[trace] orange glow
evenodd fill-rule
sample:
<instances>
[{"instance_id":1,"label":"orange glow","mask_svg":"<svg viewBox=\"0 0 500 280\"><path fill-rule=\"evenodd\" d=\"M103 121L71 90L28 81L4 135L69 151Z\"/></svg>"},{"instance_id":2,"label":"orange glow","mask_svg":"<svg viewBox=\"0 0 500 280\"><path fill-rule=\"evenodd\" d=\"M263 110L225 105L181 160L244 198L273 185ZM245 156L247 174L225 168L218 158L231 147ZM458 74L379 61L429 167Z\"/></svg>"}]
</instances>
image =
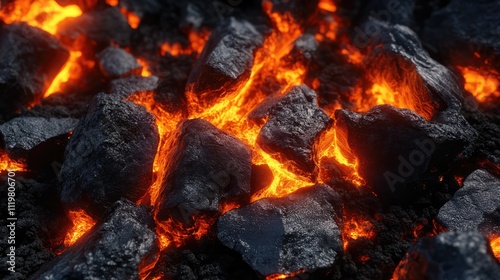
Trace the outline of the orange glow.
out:
<instances>
[{"instance_id":1,"label":"orange glow","mask_svg":"<svg viewBox=\"0 0 500 280\"><path fill-rule=\"evenodd\" d=\"M201 217L196 217L196 219L193 226L189 227L184 226L183 224L170 219L166 221L157 221L157 233L160 238L160 250L164 249L171 245L178 247L182 245L187 238L194 238L198 240L206 234L212 225L215 221L215 218L200 216Z\"/></svg>"},{"instance_id":2,"label":"orange glow","mask_svg":"<svg viewBox=\"0 0 500 280\"><path fill-rule=\"evenodd\" d=\"M494 255L500 262L500 236L496 236L498 237L491 238L490 243L490 245L494 254Z\"/></svg>"},{"instance_id":3,"label":"orange glow","mask_svg":"<svg viewBox=\"0 0 500 280\"><path fill-rule=\"evenodd\" d=\"M318 4L318 8L329 12L335 12L337 11L337 7L333 1L331 0L320 0Z\"/></svg>"},{"instance_id":4,"label":"orange glow","mask_svg":"<svg viewBox=\"0 0 500 280\"><path fill-rule=\"evenodd\" d=\"M500 75L495 71L491 69L487 70L476 69L471 67L457 67L463 75L465 82L464 86L466 90L472 94L479 102L485 102L492 98L500 98L499 84L500 85L499 79Z\"/></svg>"},{"instance_id":5,"label":"orange glow","mask_svg":"<svg viewBox=\"0 0 500 280\"><path fill-rule=\"evenodd\" d=\"M67 18L79 17L82 13L81 9L76 5L68 5L64 7L60 6L55 0L41 0L37 1L23 0L17 0L4 7L0 12L0 17L5 23L9 24L15 22L25 22L32 26L37 27L53 35L57 33L57 25L63 20Z\"/></svg>"},{"instance_id":6,"label":"orange glow","mask_svg":"<svg viewBox=\"0 0 500 280\"><path fill-rule=\"evenodd\" d=\"M344 251L347 250L348 246L350 240L356 240L359 238L364 238L371 239L375 237L375 233L373 229L373 225L369 221L364 219L360 217L350 217L344 216L344 220L342 233L344 246Z\"/></svg>"},{"instance_id":7,"label":"orange glow","mask_svg":"<svg viewBox=\"0 0 500 280\"><path fill-rule=\"evenodd\" d=\"M27 171L26 166L23 162L10 159L6 152L2 150L0 150L0 171Z\"/></svg>"},{"instance_id":8,"label":"orange glow","mask_svg":"<svg viewBox=\"0 0 500 280\"><path fill-rule=\"evenodd\" d=\"M141 76L145 77L149 77L153 75L152 74L149 70L149 67L147 63L144 59L138 58L137 60L141 65L142 67Z\"/></svg>"},{"instance_id":9,"label":"orange glow","mask_svg":"<svg viewBox=\"0 0 500 280\"><path fill-rule=\"evenodd\" d=\"M66 235L64 242L65 247L68 247L72 245L83 235L87 232L94 226L96 222L83 210L70 210L68 213L68 217L72 222L73 226Z\"/></svg>"},{"instance_id":10,"label":"orange glow","mask_svg":"<svg viewBox=\"0 0 500 280\"><path fill-rule=\"evenodd\" d=\"M327 39L332 40L332 41L336 39L339 26L338 22L332 17L328 16L326 19L319 21L318 26L318 30L315 35L316 40L320 42L321 42Z\"/></svg>"},{"instance_id":11,"label":"orange glow","mask_svg":"<svg viewBox=\"0 0 500 280\"><path fill-rule=\"evenodd\" d=\"M299 271L287 274L273 274L266 277L265 280L273 280L288 279L292 278L304 272L304 270L300 270L302 271Z\"/></svg>"},{"instance_id":12,"label":"orange glow","mask_svg":"<svg viewBox=\"0 0 500 280\"><path fill-rule=\"evenodd\" d=\"M118 5L119 4L119 0L105 0L105 1L108 5L113 6L113 7Z\"/></svg>"},{"instance_id":13,"label":"orange glow","mask_svg":"<svg viewBox=\"0 0 500 280\"><path fill-rule=\"evenodd\" d=\"M359 50L351 46L345 47L347 48L342 49L341 53L348 57L349 62L353 64L359 64L363 61L364 57Z\"/></svg>"},{"instance_id":14,"label":"orange glow","mask_svg":"<svg viewBox=\"0 0 500 280\"><path fill-rule=\"evenodd\" d=\"M203 30L198 32L192 30L188 35L189 42L189 46L184 46L180 43L176 42L172 43L166 42L161 45L160 51L162 56L168 53L173 56L186 55L190 55L194 53L199 55L202 51L208 38L209 38L210 32Z\"/></svg>"},{"instance_id":15,"label":"orange glow","mask_svg":"<svg viewBox=\"0 0 500 280\"><path fill-rule=\"evenodd\" d=\"M141 19L138 15L131 11L130 11L123 7L120 7L120 10L127 20L131 28L135 29L139 26Z\"/></svg>"}]
</instances>

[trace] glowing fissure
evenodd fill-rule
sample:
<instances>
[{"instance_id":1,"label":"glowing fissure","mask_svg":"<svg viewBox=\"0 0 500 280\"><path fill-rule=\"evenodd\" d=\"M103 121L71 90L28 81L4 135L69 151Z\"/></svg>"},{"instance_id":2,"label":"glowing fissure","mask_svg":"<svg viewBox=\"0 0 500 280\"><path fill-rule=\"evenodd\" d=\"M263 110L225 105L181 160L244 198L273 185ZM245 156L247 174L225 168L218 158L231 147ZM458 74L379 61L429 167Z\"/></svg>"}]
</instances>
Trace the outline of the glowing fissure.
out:
<instances>
[{"instance_id":1,"label":"glowing fissure","mask_svg":"<svg viewBox=\"0 0 500 280\"><path fill-rule=\"evenodd\" d=\"M67 233L64 242L66 248L72 245L83 235L87 232L94 226L96 222L83 210L70 210L68 213L68 217L71 221L73 225L71 229Z\"/></svg>"}]
</instances>

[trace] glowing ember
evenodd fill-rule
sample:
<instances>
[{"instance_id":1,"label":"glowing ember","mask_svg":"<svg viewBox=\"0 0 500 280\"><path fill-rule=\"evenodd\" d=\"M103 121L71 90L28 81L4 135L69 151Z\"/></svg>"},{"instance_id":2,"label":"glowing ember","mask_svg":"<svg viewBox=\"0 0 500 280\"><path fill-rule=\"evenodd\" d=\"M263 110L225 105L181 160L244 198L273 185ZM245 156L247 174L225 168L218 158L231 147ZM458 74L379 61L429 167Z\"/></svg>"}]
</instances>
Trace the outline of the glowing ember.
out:
<instances>
[{"instance_id":1,"label":"glowing ember","mask_svg":"<svg viewBox=\"0 0 500 280\"><path fill-rule=\"evenodd\" d=\"M105 1L108 5L113 6L113 7L118 5L119 4L119 0L105 0Z\"/></svg>"},{"instance_id":2,"label":"glowing ember","mask_svg":"<svg viewBox=\"0 0 500 280\"><path fill-rule=\"evenodd\" d=\"M141 65L142 67L141 76L145 77L149 77L153 75L152 74L149 70L149 67L147 63L144 59L138 58L137 60Z\"/></svg>"},{"instance_id":3,"label":"glowing ember","mask_svg":"<svg viewBox=\"0 0 500 280\"><path fill-rule=\"evenodd\" d=\"M494 254L496 258L500 261L500 236L499 236L492 238L490 241L490 245Z\"/></svg>"},{"instance_id":4,"label":"glowing ember","mask_svg":"<svg viewBox=\"0 0 500 280\"><path fill-rule=\"evenodd\" d=\"M138 15L131 11L130 11L123 7L120 7L120 10L127 20L131 28L135 29L139 26L141 19Z\"/></svg>"},{"instance_id":5,"label":"glowing ember","mask_svg":"<svg viewBox=\"0 0 500 280\"><path fill-rule=\"evenodd\" d=\"M63 7L58 4L56 0L41 0L37 1L23 0L17 0L19 1L14 1L5 7L0 11L0 18L7 24L14 22L25 22L32 26L37 27L53 35L57 33L57 25L66 18L71 18L80 16L82 13L81 9L76 5L68 5Z\"/></svg>"},{"instance_id":6,"label":"glowing ember","mask_svg":"<svg viewBox=\"0 0 500 280\"><path fill-rule=\"evenodd\" d=\"M466 90L472 94L479 102L485 102L492 98L496 98L500 97L500 93L499 88L500 83L499 79L500 75L493 70L488 71L477 69L470 67L457 67L461 72L464 78L465 82L464 86Z\"/></svg>"},{"instance_id":7,"label":"glowing ember","mask_svg":"<svg viewBox=\"0 0 500 280\"><path fill-rule=\"evenodd\" d=\"M329 12L336 12L337 10L337 8L335 4L332 0L320 0L318 4L318 8Z\"/></svg>"},{"instance_id":8,"label":"glowing ember","mask_svg":"<svg viewBox=\"0 0 500 280\"><path fill-rule=\"evenodd\" d=\"M360 217L344 217L343 229L342 233L344 245L344 250L347 250L348 246L350 240L356 240L359 238L364 238L371 239L376 235L373 229L373 225L367 220L365 220Z\"/></svg>"},{"instance_id":9,"label":"glowing ember","mask_svg":"<svg viewBox=\"0 0 500 280\"><path fill-rule=\"evenodd\" d=\"M91 229L95 225L95 221L89 216L87 214L84 210L71 210L68 214L68 218L72 221L73 227L67 232L64 242L64 246L68 247L75 243L80 237Z\"/></svg>"},{"instance_id":10,"label":"glowing ember","mask_svg":"<svg viewBox=\"0 0 500 280\"><path fill-rule=\"evenodd\" d=\"M192 31L188 34L189 44L188 46L184 46L178 42L170 43L167 42L163 43L160 49L162 56L168 53L173 56L186 55L190 55L194 53L199 55L202 51L208 38L211 33L205 30L202 30L198 32L196 31Z\"/></svg>"},{"instance_id":11,"label":"glowing ember","mask_svg":"<svg viewBox=\"0 0 500 280\"><path fill-rule=\"evenodd\" d=\"M353 47L350 46L343 49L342 49L341 53L347 56L349 60L349 62L355 64L359 64L363 61L364 57L361 53L360 51Z\"/></svg>"},{"instance_id":12,"label":"glowing ember","mask_svg":"<svg viewBox=\"0 0 500 280\"><path fill-rule=\"evenodd\" d=\"M301 273L303 273L303 271L297 271L299 272L295 272L288 274L276 274L270 275L265 278L265 280L275 280L286 279L290 279L300 274Z\"/></svg>"},{"instance_id":13,"label":"glowing ember","mask_svg":"<svg viewBox=\"0 0 500 280\"><path fill-rule=\"evenodd\" d=\"M17 161L10 159L8 155L2 150L0 150L0 171L25 171L26 167L24 163L20 161Z\"/></svg>"}]
</instances>

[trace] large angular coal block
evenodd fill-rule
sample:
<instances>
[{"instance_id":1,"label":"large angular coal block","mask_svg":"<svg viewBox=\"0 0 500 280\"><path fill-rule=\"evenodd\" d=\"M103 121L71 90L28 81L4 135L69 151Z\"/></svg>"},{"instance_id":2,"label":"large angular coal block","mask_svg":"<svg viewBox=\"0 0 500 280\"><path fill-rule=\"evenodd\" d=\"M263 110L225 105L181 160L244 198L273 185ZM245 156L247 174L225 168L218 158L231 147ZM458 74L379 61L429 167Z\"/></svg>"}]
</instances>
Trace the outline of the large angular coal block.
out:
<instances>
[{"instance_id":1,"label":"large angular coal block","mask_svg":"<svg viewBox=\"0 0 500 280\"><path fill-rule=\"evenodd\" d=\"M92 101L86 114L79 122L66 148L65 157L60 173L62 180L60 192L61 200L70 207L83 208L92 215L100 216L105 208L122 197L135 201L141 197L152 183L152 165L157 149L159 138L154 116L147 112L144 108L129 101L125 101L116 96L100 93Z\"/></svg>"},{"instance_id":2,"label":"large angular coal block","mask_svg":"<svg viewBox=\"0 0 500 280\"><path fill-rule=\"evenodd\" d=\"M340 138L346 139L352 152L359 160L359 172L368 185L372 187L382 200L403 199L411 194L409 187L428 175L433 168L437 171L443 171L450 167L454 162L471 154L477 133L464 119L457 116L456 123L452 125L429 122L422 117L409 110L395 108L389 105L381 105L375 107L365 114L361 114L346 110L336 110L336 128Z\"/></svg>"},{"instance_id":3,"label":"large angular coal block","mask_svg":"<svg viewBox=\"0 0 500 280\"><path fill-rule=\"evenodd\" d=\"M176 132L172 136L171 151L168 157L170 162L168 173L164 180L158 202L157 208L159 220L171 217L185 224L190 224L192 216L199 211L210 212L217 212L222 200L244 200L248 198L251 188L251 152L240 140L218 129L208 122L200 119L185 120L179 124Z\"/></svg>"},{"instance_id":4,"label":"large angular coal block","mask_svg":"<svg viewBox=\"0 0 500 280\"><path fill-rule=\"evenodd\" d=\"M126 18L120 11L118 7L111 7L105 9L92 11L85 13L81 16L74 18L68 18L62 21L58 26L58 34L64 42L69 44L78 41L82 37L93 44L99 49L104 46L108 46L113 44L117 44L121 47L128 47L130 43L130 37L132 33L132 29L129 25Z\"/></svg>"},{"instance_id":5,"label":"large angular coal block","mask_svg":"<svg viewBox=\"0 0 500 280\"><path fill-rule=\"evenodd\" d=\"M215 29L207 42L188 79L187 89L202 99L209 102L218 97L222 97L226 94L234 92L237 88L241 87L250 76L254 58L254 52L263 42L263 37L252 24L244 20L237 20L231 17Z\"/></svg>"},{"instance_id":6,"label":"large angular coal block","mask_svg":"<svg viewBox=\"0 0 500 280\"><path fill-rule=\"evenodd\" d=\"M103 74L108 77L115 78L121 77L133 74L140 74L142 67L133 56L124 50L119 48L113 47L108 47L96 55L98 59L100 69Z\"/></svg>"},{"instance_id":7,"label":"large angular coal block","mask_svg":"<svg viewBox=\"0 0 500 280\"><path fill-rule=\"evenodd\" d=\"M311 272L321 268L327 268L334 263L343 247L339 225L341 204L339 195L329 187L325 185L316 185L316 186L299 190L285 198L268 198L259 200L249 205L228 212L219 218L217 225L217 236L220 242L241 254L242 258L256 271L264 276L275 274L287 274L300 271L305 272Z\"/></svg>"},{"instance_id":8,"label":"large angular coal block","mask_svg":"<svg viewBox=\"0 0 500 280\"><path fill-rule=\"evenodd\" d=\"M299 169L309 172L314 171L313 150L314 142L321 132L327 127L331 120L325 112L317 106L316 93L305 85L301 85L293 88L285 95L281 97L275 97L271 96L252 112L250 117L261 117L267 114L270 118L262 128L257 138L257 142L264 150L274 154L279 153L278 157L293 161Z\"/></svg>"},{"instance_id":9,"label":"large angular coal block","mask_svg":"<svg viewBox=\"0 0 500 280\"><path fill-rule=\"evenodd\" d=\"M157 88L159 79L155 76L145 77L134 75L128 77L117 79L111 81L110 86L109 93L117 95L122 98L126 98L132 95L140 92L155 91Z\"/></svg>"},{"instance_id":10,"label":"large angular coal block","mask_svg":"<svg viewBox=\"0 0 500 280\"><path fill-rule=\"evenodd\" d=\"M449 232L443 233L431 238L424 239L409 249L408 253L398 266L394 272L393 279L492 279L500 279L500 267L492 252L487 239L480 233L476 231L465 231L463 232Z\"/></svg>"},{"instance_id":11,"label":"large angular coal block","mask_svg":"<svg viewBox=\"0 0 500 280\"><path fill-rule=\"evenodd\" d=\"M111 213L105 218L101 224L95 226L64 252L39 270L31 279L139 279L139 270L152 262L158 252L157 237L154 231L154 221L146 209L140 206L135 206L131 201L121 200L114 205Z\"/></svg>"},{"instance_id":12,"label":"large angular coal block","mask_svg":"<svg viewBox=\"0 0 500 280\"><path fill-rule=\"evenodd\" d=\"M485 59L491 59L492 65L498 70L500 70L500 43L498 39L500 35L500 31L497 27L499 26L500 22L498 15L500 11L500 3L497 1L479 1L453 0L441 10L433 13L432 17L428 20L422 33L422 39L442 56L453 64L468 65L473 61L481 60L483 64Z\"/></svg>"},{"instance_id":13,"label":"large angular coal block","mask_svg":"<svg viewBox=\"0 0 500 280\"><path fill-rule=\"evenodd\" d=\"M7 25L3 25L0 30L0 111L3 116L18 110L23 106L26 106L33 102L41 99L55 77L69 57L69 53L59 42L55 37L44 31L30 26L25 23L15 23Z\"/></svg>"},{"instance_id":14,"label":"large angular coal block","mask_svg":"<svg viewBox=\"0 0 500 280\"><path fill-rule=\"evenodd\" d=\"M78 121L78 120L70 118L64 118L60 119L54 118L28 117L19 117L9 121L9 122L0 125L0 142L4 151L5 149L12 159L26 158L30 152L37 146L54 138L61 137L68 137L70 132L74 129Z\"/></svg>"},{"instance_id":15,"label":"large angular coal block","mask_svg":"<svg viewBox=\"0 0 500 280\"><path fill-rule=\"evenodd\" d=\"M437 221L443 226L449 230L469 230L478 229L485 234L492 234L499 231L500 227L497 221L489 219L493 217L495 212L500 213L500 180L484 170L479 169L475 171L466 178L462 187L456 192L451 200L442 206L437 217Z\"/></svg>"}]
</instances>

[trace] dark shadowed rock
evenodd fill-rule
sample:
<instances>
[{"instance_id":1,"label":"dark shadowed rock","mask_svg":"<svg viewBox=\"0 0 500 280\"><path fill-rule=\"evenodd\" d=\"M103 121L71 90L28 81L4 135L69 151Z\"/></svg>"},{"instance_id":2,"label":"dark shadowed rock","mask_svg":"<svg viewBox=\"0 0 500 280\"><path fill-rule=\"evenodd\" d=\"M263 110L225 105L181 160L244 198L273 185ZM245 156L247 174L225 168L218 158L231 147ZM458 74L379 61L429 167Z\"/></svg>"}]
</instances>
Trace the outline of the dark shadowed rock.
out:
<instances>
[{"instance_id":1,"label":"dark shadowed rock","mask_svg":"<svg viewBox=\"0 0 500 280\"><path fill-rule=\"evenodd\" d=\"M262 199L242 208L230 211L219 218L217 225L217 237L226 246L240 253L243 259L256 271L265 276L273 274L287 274L298 271L311 272L317 269L329 267L334 263L343 247L340 231L338 224L340 217L338 212L341 207L340 196L328 186L318 185L313 187L302 189L284 198L272 198Z\"/></svg>"},{"instance_id":2,"label":"dark shadowed rock","mask_svg":"<svg viewBox=\"0 0 500 280\"><path fill-rule=\"evenodd\" d=\"M9 122L0 125L0 141L2 144L4 150L6 150L10 157L14 159L19 158L26 158L32 149L39 145L52 139L63 136L67 137L77 124L78 120L70 118L57 119L55 118L19 117L9 121Z\"/></svg>"},{"instance_id":3,"label":"dark shadowed rock","mask_svg":"<svg viewBox=\"0 0 500 280\"><path fill-rule=\"evenodd\" d=\"M44 31L28 25L24 23L12 23L14 24L4 25L0 28L0 111L2 115L8 115L33 102L40 100L61 68L69 57L69 53L59 42L55 37Z\"/></svg>"},{"instance_id":4,"label":"dark shadowed rock","mask_svg":"<svg viewBox=\"0 0 500 280\"><path fill-rule=\"evenodd\" d=\"M100 69L104 75L108 77L115 78L126 76L132 74L140 74L142 67L133 56L124 50L119 48L112 47L108 47L96 55L98 59Z\"/></svg>"},{"instance_id":5,"label":"dark shadowed rock","mask_svg":"<svg viewBox=\"0 0 500 280\"><path fill-rule=\"evenodd\" d=\"M241 200L247 198L250 192L251 174L251 152L240 140L218 129L206 121L199 119L185 120L179 124L176 132L172 136L171 151L169 156L170 162L168 174L164 180L157 207L159 219L166 219L171 216L186 224L190 224L190 217L198 211L218 212L221 201L226 200Z\"/></svg>"},{"instance_id":6,"label":"dark shadowed rock","mask_svg":"<svg viewBox=\"0 0 500 280\"><path fill-rule=\"evenodd\" d=\"M292 160L301 169L309 172L314 169L313 152L313 145L316 138L327 126L331 120L325 112L317 106L316 93L304 85L293 87L287 94L281 97L274 97L272 96L265 101L252 113L250 117L261 117L268 113L269 119L260 132L257 141L262 148L271 153L278 153L287 160Z\"/></svg>"},{"instance_id":7,"label":"dark shadowed rock","mask_svg":"<svg viewBox=\"0 0 500 280\"><path fill-rule=\"evenodd\" d=\"M121 0L123 1L119 1L118 6L123 7L129 11L131 11L141 18L146 14L156 14L161 12L162 10L162 6L161 1L157 0Z\"/></svg>"},{"instance_id":8,"label":"dark shadowed rock","mask_svg":"<svg viewBox=\"0 0 500 280\"><path fill-rule=\"evenodd\" d=\"M294 43L294 46L290 53L284 58L288 61L292 63L299 62L303 65L307 65L314 61L315 56L315 52L318 50L319 44L314 35L315 34L306 33L299 37Z\"/></svg>"},{"instance_id":9,"label":"dark shadowed rock","mask_svg":"<svg viewBox=\"0 0 500 280\"><path fill-rule=\"evenodd\" d=\"M149 187L152 181L152 165L156 153L159 137L154 117L142 107L131 102L122 100L118 97L101 93L92 101L86 114L80 121L73 133L66 149L64 162L61 170L62 184L60 192L61 200L70 207L79 207L96 216L102 215L102 211L112 203L123 197L135 201L142 196Z\"/></svg>"},{"instance_id":10,"label":"dark shadowed rock","mask_svg":"<svg viewBox=\"0 0 500 280\"><path fill-rule=\"evenodd\" d=\"M138 206L127 200L122 200L115 203L110 215L105 218L101 224L95 226L62 254L49 263L34 275L30 279L139 279L139 269L152 262L158 250L157 239L154 229L154 221L145 208Z\"/></svg>"},{"instance_id":11,"label":"dark shadowed rock","mask_svg":"<svg viewBox=\"0 0 500 280\"><path fill-rule=\"evenodd\" d=\"M253 64L255 49L261 45L263 41L263 37L255 28L252 24L244 20L239 21L231 17L214 30L206 44L188 79L188 89L201 98L206 101L213 102L212 98L221 97L225 94L233 92L245 82L249 78Z\"/></svg>"},{"instance_id":12,"label":"dark shadowed rock","mask_svg":"<svg viewBox=\"0 0 500 280\"><path fill-rule=\"evenodd\" d=\"M336 110L336 121L337 133L347 140L352 152L359 160L359 173L383 200L400 199L410 194L408 187L428 175L431 169L445 170L456 161L467 156L472 152L474 140L478 135L463 118L457 118L457 122L452 124L445 124L429 122L410 110L394 108L388 104L375 107L367 113L361 114L346 110Z\"/></svg>"},{"instance_id":13,"label":"dark shadowed rock","mask_svg":"<svg viewBox=\"0 0 500 280\"><path fill-rule=\"evenodd\" d=\"M141 92L153 91L157 89L159 79L155 76L145 77L134 75L128 77L112 80L110 84L110 88L109 93L111 94L120 96L122 98L126 98L134 94Z\"/></svg>"},{"instance_id":14,"label":"dark shadowed rock","mask_svg":"<svg viewBox=\"0 0 500 280\"><path fill-rule=\"evenodd\" d=\"M132 29L129 25L125 17L120 11L118 7L112 7L101 10L97 10L85 13L81 16L74 18L68 18L62 21L58 26L58 35L60 35L63 41L68 43L75 42L79 37L83 37L87 40L99 46L108 46L115 43L122 47L129 46Z\"/></svg>"},{"instance_id":15,"label":"dark shadowed rock","mask_svg":"<svg viewBox=\"0 0 500 280\"><path fill-rule=\"evenodd\" d=\"M424 239L409 249L407 254L404 259L400 262L393 275L393 279L460 279L500 279L500 267L492 252L487 239L480 233L476 231L466 231L462 232L449 232L443 233L431 238Z\"/></svg>"},{"instance_id":16,"label":"dark shadowed rock","mask_svg":"<svg viewBox=\"0 0 500 280\"><path fill-rule=\"evenodd\" d=\"M415 23L414 15L415 5L417 1L413 0L373 0L368 2L368 4L363 5L362 17L368 19L366 18L372 17L381 21L391 24L398 24L407 26L413 28ZM361 29L363 26L365 31L371 29L366 24L361 26Z\"/></svg>"},{"instance_id":17,"label":"dark shadowed rock","mask_svg":"<svg viewBox=\"0 0 500 280\"><path fill-rule=\"evenodd\" d=\"M500 180L484 170L478 169L466 178L462 187L454 194L453 198L440 209L436 220L442 225L449 230L469 230L478 229L485 234L493 234L493 232L485 232L496 228L497 233L500 228L497 222L488 219L491 214L500 209Z\"/></svg>"}]
</instances>

